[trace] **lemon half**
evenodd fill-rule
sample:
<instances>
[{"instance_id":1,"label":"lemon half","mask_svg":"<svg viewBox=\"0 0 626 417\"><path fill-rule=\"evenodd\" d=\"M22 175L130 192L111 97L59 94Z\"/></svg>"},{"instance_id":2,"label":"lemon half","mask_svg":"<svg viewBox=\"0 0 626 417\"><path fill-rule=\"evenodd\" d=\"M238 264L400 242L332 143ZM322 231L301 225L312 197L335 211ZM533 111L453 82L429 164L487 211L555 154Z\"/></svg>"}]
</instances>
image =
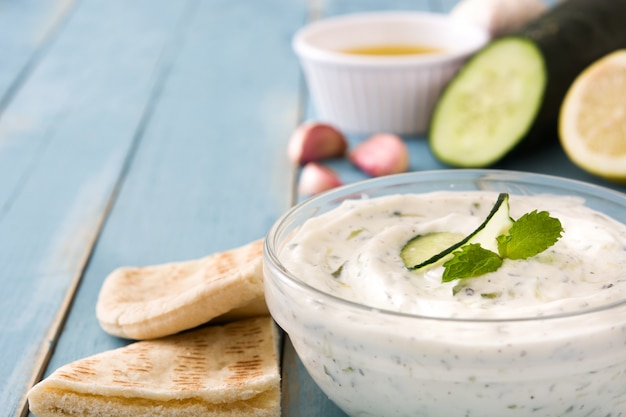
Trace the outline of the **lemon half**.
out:
<instances>
[{"instance_id":1,"label":"lemon half","mask_svg":"<svg viewBox=\"0 0 626 417\"><path fill-rule=\"evenodd\" d=\"M620 183L626 183L626 48L611 53L598 60L584 70L576 79L566 94L560 111L559 122L559 132L560 140L565 152L572 162L591 174Z\"/></svg>"}]
</instances>

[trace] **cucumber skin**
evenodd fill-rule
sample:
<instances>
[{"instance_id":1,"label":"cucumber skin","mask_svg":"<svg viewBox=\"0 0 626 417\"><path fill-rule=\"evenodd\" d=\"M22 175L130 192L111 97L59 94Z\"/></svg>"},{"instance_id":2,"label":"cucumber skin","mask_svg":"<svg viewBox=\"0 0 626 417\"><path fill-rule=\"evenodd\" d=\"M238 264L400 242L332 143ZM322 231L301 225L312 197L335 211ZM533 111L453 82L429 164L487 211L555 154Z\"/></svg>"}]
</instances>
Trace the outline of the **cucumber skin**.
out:
<instances>
[{"instance_id":1,"label":"cucumber skin","mask_svg":"<svg viewBox=\"0 0 626 417\"><path fill-rule=\"evenodd\" d=\"M547 83L542 104L536 118L527 135L520 143L522 149L533 147L546 142L546 138L558 140L558 119L561 106L568 89L580 73L598 59L618 49L626 48L626 0L568 0L559 4L515 33L506 36L525 38L534 43L542 54L547 74Z\"/></svg>"},{"instance_id":2,"label":"cucumber skin","mask_svg":"<svg viewBox=\"0 0 626 417\"><path fill-rule=\"evenodd\" d=\"M410 270L417 270L425 266L435 263L439 261L448 255L452 254L456 250L460 248L465 244L472 243L474 238L482 232L502 207L505 206L507 210L507 216L509 212L509 193L500 193L496 201L485 219L474 231L458 242L428 259L416 265L410 266L405 266ZM409 246L412 241L418 237L418 235L408 241L403 248L402 251Z\"/></svg>"}]
</instances>

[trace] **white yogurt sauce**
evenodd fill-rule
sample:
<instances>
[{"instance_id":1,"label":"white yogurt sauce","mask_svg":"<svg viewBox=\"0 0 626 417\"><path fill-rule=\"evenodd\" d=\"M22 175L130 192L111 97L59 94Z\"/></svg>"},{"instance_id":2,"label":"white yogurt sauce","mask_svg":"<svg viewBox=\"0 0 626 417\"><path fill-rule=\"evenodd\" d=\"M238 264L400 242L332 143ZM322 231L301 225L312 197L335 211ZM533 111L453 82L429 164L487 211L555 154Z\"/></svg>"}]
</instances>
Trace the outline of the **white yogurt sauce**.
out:
<instances>
[{"instance_id":1,"label":"white yogurt sauce","mask_svg":"<svg viewBox=\"0 0 626 417\"><path fill-rule=\"evenodd\" d=\"M560 220L564 230L562 238L553 246L529 260L506 260L498 271L462 281L463 289L453 296L453 289L460 281L442 283L443 266L429 269L424 273L407 270L400 257L400 251L407 241L416 235L439 231L458 232L467 235L483 222L496 200L498 194L490 192L436 192L428 194L407 194L343 202L338 208L306 222L283 248L280 257L286 267L311 286L345 299L382 309L436 317L491 318L528 317L582 310L626 298L626 226L600 213L585 207L581 199L559 196L510 196L510 209L513 220L532 210L546 211Z\"/></svg>"}]
</instances>

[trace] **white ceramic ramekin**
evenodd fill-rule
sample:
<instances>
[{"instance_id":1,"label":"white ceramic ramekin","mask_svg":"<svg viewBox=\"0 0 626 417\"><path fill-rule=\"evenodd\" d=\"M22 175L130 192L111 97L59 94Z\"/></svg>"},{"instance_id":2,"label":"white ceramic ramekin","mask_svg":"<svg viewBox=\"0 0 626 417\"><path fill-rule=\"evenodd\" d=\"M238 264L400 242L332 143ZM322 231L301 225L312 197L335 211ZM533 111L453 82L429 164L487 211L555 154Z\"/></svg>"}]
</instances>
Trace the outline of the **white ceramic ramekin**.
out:
<instances>
[{"instance_id":1,"label":"white ceramic ramekin","mask_svg":"<svg viewBox=\"0 0 626 417\"><path fill-rule=\"evenodd\" d=\"M445 85L469 56L488 42L490 36L482 29L465 23L443 14L415 12L373 12L340 16L317 21L306 26L296 33L293 40L293 47L300 60L315 109L317 118L333 124L346 132L359 133L386 132L400 134L420 134L427 129L433 106ZM437 48L440 52L430 54L379 56L349 54L341 51L349 48L391 44L415 44Z\"/></svg>"}]
</instances>

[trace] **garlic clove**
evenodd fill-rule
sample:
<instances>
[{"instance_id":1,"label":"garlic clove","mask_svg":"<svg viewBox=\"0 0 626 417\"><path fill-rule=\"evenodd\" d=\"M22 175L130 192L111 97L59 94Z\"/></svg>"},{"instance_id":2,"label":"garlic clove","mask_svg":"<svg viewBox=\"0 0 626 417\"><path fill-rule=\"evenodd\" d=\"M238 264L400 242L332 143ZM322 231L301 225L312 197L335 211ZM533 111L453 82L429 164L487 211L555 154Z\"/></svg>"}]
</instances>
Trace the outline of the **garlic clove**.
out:
<instances>
[{"instance_id":1,"label":"garlic clove","mask_svg":"<svg viewBox=\"0 0 626 417\"><path fill-rule=\"evenodd\" d=\"M343 185L343 184L335 171L328 167L315 162L308 162L302 169L300 175L298 186L298 194L302 196L307 195L312 195Z\"/></svg>"},{"instance_id":2,"label":"garlic clove","mask_svg":"<svg viewBox=\"0 0 626 417\"><path fill-rule=\"evenodd\" d=\"M289 140L287 152L289 158L293 163L300 164L329 158L340 157L345 155L348 145L347 141L343 133L331 125L315 122L308 122L302 124L294 131Z\"/></svg>"},{"instance_id":3,"label":"garlic clove","mask_svg":"<svg viewBox=\"0 0 626 417\"><path fill-rule=\"evenodd\" d=\"M399 173L407 171L409 164L409 158L408 151L405 144L401 138L396 135L383 133L374 135L358 145L350 154L350 160L359 168L363 171L372 176L380 176Z\"/></svg>"},{"instance_id":4,"label":"garlic clove","mask_svg":"<svg viewBox=\"0 0 626 417\"><path fill-rule=\"evenodd\" d=\"M542 0L462 0L451 10L450 15L481 27L485 29L494 37L499 36L515 31L538 17L546 11L548 7Z\"/></svg>"}]
</instances>

